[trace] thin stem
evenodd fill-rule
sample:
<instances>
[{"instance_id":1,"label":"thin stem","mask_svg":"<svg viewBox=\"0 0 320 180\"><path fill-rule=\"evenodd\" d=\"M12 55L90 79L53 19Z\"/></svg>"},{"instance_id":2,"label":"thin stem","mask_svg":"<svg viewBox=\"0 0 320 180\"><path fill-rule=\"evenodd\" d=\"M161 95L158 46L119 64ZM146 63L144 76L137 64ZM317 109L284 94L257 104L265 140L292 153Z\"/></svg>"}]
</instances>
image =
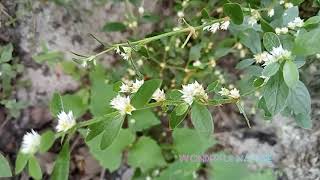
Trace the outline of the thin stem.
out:
<instances>
[{"instance_id":1,"label":"thin stem","mask_svg":"<svg viewBox=\"0 0 320 180\"><path fill-rule=\"evenodd\" d=\"M131 45L135 45L139 44L140 45L144 45L153 41L155 41L165 37L168 37L183 33L190 32L190 27L195 31L202 29L203 29L203 27L210 25L214 23L219 22L225 19L226 18L224 18L220 19L214 20L209 23L194 27L191 26L175 31L173 31L161 34L151 37L136 41L130 43ZM93 56L96 58L115 49L119 46L128 46L128 43L118 43L120 44L115 44L110 47L107 49Z\"/></svg>"}]
</instances>

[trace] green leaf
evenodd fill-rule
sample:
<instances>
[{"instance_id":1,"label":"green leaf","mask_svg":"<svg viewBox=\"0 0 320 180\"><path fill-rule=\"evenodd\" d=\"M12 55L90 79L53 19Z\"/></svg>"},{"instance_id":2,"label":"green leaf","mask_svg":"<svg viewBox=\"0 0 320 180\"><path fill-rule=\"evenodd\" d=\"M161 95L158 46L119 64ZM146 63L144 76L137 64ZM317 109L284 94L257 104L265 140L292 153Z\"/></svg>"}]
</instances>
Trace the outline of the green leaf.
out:
<instances>
[{"instance_id":1,"label":"green leaf","mask_svg":"<svg viewBox=\"0 0 320 180\"><path fill-rule=\"evenodd\" d=\"M158 15L154 14L144 14L142 17L142 22L149 23L155 23L159 21L160 19L160 17Z\"/></svg>"},{"instance_id":2,"label":"green leaf","mask_svg":"<svg viewBox=\"0 0 320 180\"><path fill-rule=\"evenodd\" d=\"M90 72L89 76L90 76L91 87L90 92L90 101L89 108L91 113L95 116L103 116L103 115L111 112L112 110L110 103L110 102L117 94L117 92L113 90L113 85L111 84L106 83L106 74L105 69L101 65L97 65L94 70Z\"/></svg>"},{"instance_id":3,"label":"green leaf","mask_svg":"<svg viewBox=\"0 0 320 180\"><path fill-rule=\"evenodd\" d=\"M294 45L292 52L296 55L306 56L311 55L318 53L320 53L320 47L319 49L320 43L320 29L319 27L317 28L312 30L308 32L300 33L298 35L295 40Z\"/></svg>"},{"instance_id":4,"label":"green leaf","mask_svg":"<svg viewBox=\"0 0 320 180\"><path fill-rule=\"evenodd\" d=\"M205 153L208 148L212 146L216 143L212 135L210 138L203 138L205 137L199 135L196 130L187 128L176 128L173 132L173 146L176 151L181 155L183 155L190 154L188 155L196 154L200 154L198 155Z\"/></svg>"},{"instance_id":5,"label":"green leaf","mask_svg":"<svg viewBox=\"0 0 320 180\"><path fill-rule=\"evenodd\" d=\"M199 134L205 137L210 137L213 133L214 127L213 120L211 114L207 108L207 107L196 102L194 102L191 109L191 119L192 123Z\"/></svg>"},{"instance_id":6,"label":"green leaf","mask_svg":"<svg viewBox=\"0 0 320 180\"><path fill-rule=\"evenodd\" d=\"M27 164L28 160L29 160L30 156L22 153L20 152L19 152L16 159L15 166L15 174L19 174L24 168Z\"/></svg>"},{"instance_id":7,"label":"green leaf","mask_svg":"<svg viewBox=\"0 0 320 180\"><path fill-rule=\"evenodd\" d=\"M219 81L215 81L211 83L210 83L207 88L206 91L210 93L211 92L215 92L217 89L219 85Z\"/></svg>"},{"instance_id":8,"label":"green leaf","mask_svg":"<svg viewBox=\"0 0 320 180\"><path fill-rule=\"evenodd\" d=\"M52 115L52 116L56 117L62 110L63 109L62 98L59 93L54 93L51 99L50 104L50 111Z\"/></svg>"},{"instance_id":9,"label":"green leaf","mask_svg":"<svg viewBox=\"0 0 320 180\"><path fill-rule=\"evenodd\" d=\"M264 93L263 97L264 97L267 106L272 115L275 115L282 111L285 107L286 106L287 98L289 93L289 89L283 79L282 73L280 70L277 74L271 77L265 86Z\"/></svg>"},{"instance_id":10,"label":"green leaf","mask_svg":"<svg viewBox=\"0 0 320 180\"><path fill-rule=\"evenodd\" d=\"M151 99L154 92L161 86L162 80L158 79L152 79L154 80L149 80L145 82L144 83L139 89L133 96L131 100L131 103L134 107L138 109L144 107Z\"/></svg>"},{"instance_id":11,"label":"green leaf","mask_svg":"<svg viewBox=\"0 0 320 180\"><path fill-rule=\"evenodd\" d=\"M201 56L201 50L202 48L200 44L198 45L196 45L191 48L189 52L189 60L199 60Z\"/></svg>"},{"instance_id":12,"label":"green leaf","mask_svg":"<svg viewBox=\"0 0 320 180\"><path fill-rule=\"evenodd\" d=\"M0 177L11 177L12 175L11 169L9 164L5 157L0 153Z\"/></svg>"},{"instance_id":13,"label":"green leaf","mask_svg":"<svg viewBox=\"0 0 320 180\"><path fill-rule=\"evenodd\" d=\"M86 137L86 141L89 141L94 138L100 134L104 131L106 126L108 123L108 121L111 121L110 118L114 118L114 116L101 116L103 117L98 117L93 119L99 119L99 122L93 124L88 127L89 128L89 132L87 136Z\"/></svg>"},{"instance_id":14,"label":"green leaf","mask_svg":"<svg viewBox=\"0 0 320 180\"><path fill-rule=\"evenodd\" d=\"M240 5L236 3L226 3L225 5L224 3L223 9L225 14L230 17L233 23L239 25L243 23L244 17L242 10Z\"/></svg>"},{"instance_id":15,"label":"green leaf","mask_svg":"<svg viewBox=\"0 0 320 180\"><path fill-rule=\"evenodd\" d=\"M209 164L211 164L211 168L209 170L209 176L211 180L239 180L246 180L246 179L250 174L250 172L245 163L241 162L231 161L222 160L225 159L234 159L238 158L232 155L228 155L223 153L218 153L220 154L214 154L215 156L220 157L221 157L220 160L213 161ZM226 158L221 158L224 157Z\"/></svg>"},{"instance_id":16,"label":"green leaf","mask_svg":"<svg viewBox=\"0 0 320 180\"><path fill-rule=\"evenodd\" d=\"M180 123L184 120L187 115L187 110L184 114L180 115L177 115L178 107L177 105L171 113L170 112L169 119L169 125L170 129L174 129L179 126Z\"/></svg>"},{"instance_id":17,"label":"green leaf","mask_svg":"<svg viewBox=\"0 0 320 180\"><path fill-rule=\"evenodd\" d=\"M298 81L296 86L295 88L291 88L290 91L288 98L288 106L294 113L295 114L310 114L311 110L311 98L307 88L306 87L301 81Z\"/></svg>"},{"instance_id":18,"label":"green leaf","mask_svg":"<svg viewBox=\"0 0 320 180\"><path fill-rule=\"evenodd\" d=\"M175 112L176 110L176 115L179 116L180 116L186 113L189 108L189 105L186 103L182 103L177 106Z\"/></svg>"},{"instance_id":19,"label":"green leaf","mask_svg":"<svg viewBox=\"0 0 320 180\"><path fill-rule=\"evenodd\" d=\"M33 155L29 160L28 163L28 169L29 175L35 179L41 179L42 177L42 171L39 164L37 160Z\"/></svg>"},{"instance_id":20,"label":"green leaf","mask_svg":"<svg viewBox=\"0 0 320 180\"><path fill-rule=\"evenodd\" d=\"M261 43L260 38L261 40L259 33L252 29L248 29L244 31L239 35L240 39L240 42L250 49L250 51L254 54L262 53L261 52Z\"/></svg>"},{"instance_id":21,"label":"green leaf","mask_svg":"<svg viewBox=\"0 0 320 180\"><path fill-rule=\"evenodd\" d=\"M1 54L0 61L0 63L4 63L10 61L12 58L13 46L11 43L3 47Z\"/></svg>"},{"instance_id":22,"label":"green leaf","mask_svg":"<svg viewBox=\"0 0 320 180\"><path fill-rule=\"evenodd\" d=\"M256 78L253 83L254 87L258 87L262 86L265 80L264 78L258 77L260 78Z\"/></svg>"},{"instance_id":23,"label":"green leaf","mask_svg":"<svg viewBox=\"0 0 320 180\"><path fill-rule=\"evenodd\" d=\"M248 67L254 63L255 61L256 60L249 58L251 59L245 59L241 61L238 63L237 64L235 68L238 69L244 69Z\"/></svg>"},{"instance_id":24,"label":"green leaf","mask_svg":"<svg viewBox=\"0 0 320 180\"><path fill-rule=\"evenodd\" d=\"M87 93L89 92L84 89L81 90L74 94L69 94L62 96L62 98L64 109L65 112L72 111L75 118L79 118L80 117L87 111L88 105L89 94Z\"/></svg>"},{"instance_id":25,"label":"green leaf","mask_svg":"<svg viewBox=\"0 0 320 180\"><path fill-rule=\"evenodd\" d=\"M281 46L281 44L280 40L276 34L272 32L268 32L264 34L263 38L263 42L264 46L267 51L271 52L273 48Z\"/></svg>"},{"instance_id":26,"label":"green leaf","mask_svg":"<svg viewBox=\"0 0 320 180\"><path fill-rule=\"evenodd\" d=\"M123 23L119 22L107 22L103 27L103 31L106 32L112 32L123 31L127 28L126 27Z\"/></svg>"},{"instance_id":27,"label":"green leaf","mask_svg":"<svg viewBox=\"0 0 320 180\"><path fill-rule=\"evenodd\" d=\"M282 25L285 26L287 26L289 22L295 21L293 20L297 17L299 17L299 10L297 6L295 6L293 7L288 9L284 12L282 17L283 21Z\"/></svg>"},{"instance_id":28,"label":"green leaf","mask_svg":"<svg viewBox=\"0 0 320 180\"><path fill-rule=\"evenodd\" d=\"M304 22L304 27L308 29L311 28L317 27L320 23L320 16L315 16L311 17L307 20Z\"/></svg>"},{"instance_id":29,"label":"green leaf","mask_svg":"<svg viewBox=\"0 0 320 180\"><path fill-rule=\"evenodd\" d=\"M264 112L264 116L267 120L268 119L272 117L272 115L268 109L267 104L266 106L266 102L263 96L259 99L258 104L258 108L263 110Z\"/></svg>"},{"instance_id":30,"label":"green leaf","mask_svg":"<svg viewBox=\"0 0 320 180\"><path fill-rule=\"evenodd\" d=\"M50 105L50 110L53 116L55 117L62 111L69 112L67 111L72 111L74 116L77 118L82 116L87 110L88 97L89 95L87 91L83 89L74 94L69 94L62 96L61 96L57 93L54 94L51 100Z\"/></svg>"},{"instance_id":31,"label":"green leaf","mask_svg":"<svg viewBox=\"0 0 320 180\"><path fill-rule=\"evenodd\" d=\"M262 75L266 77L270 77L274 75L279 71L280 66L276 61L275 63L267 64L269 65L265 66L262 72Z\"/></svg>"},{"instance_id":32,"label":"green leaf","mask_svg":"<svg viewBox=\"0 0 320 180\"><path fill-rule=\"evenodd\" d=\"M135 111L131 114L133 115L129 117L129 128L134 131L141 131L149 128L156 125L160 124L160 120L159 119L151 110L147 109L145 110L141 110ZM134 121L134 123L131 122Z\"/></svg>"},{"instance_id":33,"label":"green leaf","mask_svg":"<svg viewBox=\"0 0 320 180\"><path fill-rule=\"evenodd\" d=\"M161 172L160 176L155 178L155 180L193 180L195 179L193 175L194 172L200 167L200 163L199 162L195 162L173 161L175 162L171 163L170 164L166 169Z\"/></svg>"},{"instance_id":34,"label":"green leaf","mask_svg":"<svg viewBox=\"0 0 320 180\"><path fill-rule=\"evenodd\" d=\"M107 121L107 123L105 127L104 133L103 133L101 142L100 147L102 150L105 149L113 143L115 139L118 135L124 121L124 119L125 117L119 114L118 113L115 117Z\"/></svg>"},{"instance_id":35,"label":"green leaf","mask_svg":"<svg viewBox=\"0 0 320 180\"><path fill-rule=\"evenodd\" d=\"M299 113L301 114L294 115L294 118L297 124L301 127L307 129L311 129L312 127L312 122L311 118L309 114Z\"/></svg>"},{"instance_id":36,"label":"green leaf","mask_svg":"<svg viewBox=\"0 0 320 180\"><path fill-rule=\"evenodd\" d=\"M284 80L290 89L291 88L292 88L296 86L296 85L299 80L299 72L297 67L295 63L294 63L290 60L289 60L285 62L283 69L283 74Z\"/></svg>"},{"instance_id":37,"label":"green leaf","mask_svg":"<svg viewBox=\"0 0 320 180\"><path fill-rule=\"evenodd\" d=\"M116 170L120 167L122 160L122 151L128 147L129 145L133 143L135 139L135 135L128 129L121 129L118 136L116 138L114 142L109 147L104 150L100 150L100 143L102 138L102 134L99 135L95 138L90 141L86 142L89 148L91 154L98 160L100 165L105 168L110 169L108 170L112 172Z\"/></svg>"},{"instance_id":38,"label":"green leaf","mask_svg":"<svg viewBox=\"0 0 320 180\"><path fill-rule=\"evenodd\" d=\"M260 18L260 22L262 30L265 32L275 32L274 28L265 20L262 18Z\"/></svg>"},{"instance_id":39,"label":"green leaf","mask_svg":"<svg viewBox=\"0 0 320 180\"><path fill-rule=\"evenodd\" d=\"M250 122L247 116L243 106L241 104L239 100L236 104L240 113L243 115L246 121L248 127L251 128Z\"/></svg>"},{"instance_id":40,"label":"green leaf","mask_svg":"<svg viewBox=\"0 0 320 180\"><path fill-rule=\"evenodd\" d=\"M54 51L50 52L44 52L32 57L37 63L41 63L48 62L49 64L52 63L50 64L55 64L64 59L64 54L62 52L58 51Z\"/></svg>"},{"instance_id":41,"label":"green leaf","mask_svg":"<svg viewBox=\"0 0 320 180\"><path fill-rule=\"evenodd\" d=\"M70 159L69 142L65 142L55 162L53 170L51 177L52 180L68 180L69 173Z\"/></svg>"},{"instance_id":42,"label":"green leaf","mask_svg":"<svg viewBox=\"0 0 320 180\"><path fill-rule=\"evenodd\" d=\"M53 144L55 140L55 136L54 132L53 132L50 130L47 131L41 135L40 151L42 153L43 153L49 150L50 148Z\"/></svg>"},{"instance_id":43,"label":"green leaf","mask_svg":"<svg viewBox=\"0 0 320 180\"><path fill-rule=\"evenodd\" d=\"M135 168L139 168L143 171L141 172L146 172L150 170L151 169L158 167L162 167L167 164L166 163L161 152L161 149L157 143L157 142L152 139L148 137L143 136L139 138L139 139L128 152L128 164L133 167Z\"/></svg>"}]
</instances>

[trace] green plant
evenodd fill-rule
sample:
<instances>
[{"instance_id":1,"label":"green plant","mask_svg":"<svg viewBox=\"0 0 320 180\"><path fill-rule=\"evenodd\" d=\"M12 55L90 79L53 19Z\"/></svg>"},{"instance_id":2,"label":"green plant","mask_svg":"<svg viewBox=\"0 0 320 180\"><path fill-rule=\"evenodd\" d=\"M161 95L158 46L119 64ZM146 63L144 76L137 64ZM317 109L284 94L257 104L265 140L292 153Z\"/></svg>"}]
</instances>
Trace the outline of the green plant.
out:
<instances>
[{"instance_id":1,"label":"green plant","mask_svg":"<svg viewBox=\"0 0 320 180\"><path fill-rule=\"evenodd\" d=\"M244 118L244 122L251 127L243 102L249 100L255 102L267 120L278 114L293 117L299 126L307 129L312 127L311 116L311 100L308 90L299 77L299 70L307 59L319 53L320 18L316 15L304 21L299 18L298 5L303 1L247 1L243 4L206 1L189 1L176 2L175 7L177 14L184 22L172 30L172 26L167 26L164 33L155 33L141 40L134 40L107 46L102 52L92 55L79 57L76 61L89 69L90 86L72 94L60 95L55 93L50 104L52 115L58 118L56 133L49 131L41 136L35 132L29 133L24 137L32 142L23 146L16 161L16 173L21 172L28 162L29 175L37 179L41 179L41 171L35 157L36 152L46 152L56 139L61 138L62 148L56 160L51 179L68 179L70 155L69 142L76 133L81 133L91 152L104 168L113 171L120 167L123 151L127 150L127 163L135 169L134 180L152 176L158 179L189 179L196 178L198 169L205 169L209 178L216 179L239 179L276 179L272 171L250 172L244 164L211 163L206 167L201 166L201 162L180 162L178 156L184 155L201 155L215 144L213 119L210 111L211 107L227 104L235 104ZM225 72L218 64L220 59L230 54L237 60L243 59L235 67L243 72L240 81L234 74ZM122 59L116 69L109 69L108 74L98 62L100 56L114 51ZM104 31L123 31L127 25L116 22L105 24ZM91 120L79 121L88 110L92 116ZM184 14L189 11L195 12L197 16ZM190 117L193 128L185 121ZM222 39L218 38L217 33L224 35ZM217 9L211 9L215 5L222 7ZM168 131L172 131L172 137L168 137ZM228 29L230 33L220 32ZM227 82L236 83L228 86ZM165 23L171 24L170 19Z\"/></svg>"}]
</instances>

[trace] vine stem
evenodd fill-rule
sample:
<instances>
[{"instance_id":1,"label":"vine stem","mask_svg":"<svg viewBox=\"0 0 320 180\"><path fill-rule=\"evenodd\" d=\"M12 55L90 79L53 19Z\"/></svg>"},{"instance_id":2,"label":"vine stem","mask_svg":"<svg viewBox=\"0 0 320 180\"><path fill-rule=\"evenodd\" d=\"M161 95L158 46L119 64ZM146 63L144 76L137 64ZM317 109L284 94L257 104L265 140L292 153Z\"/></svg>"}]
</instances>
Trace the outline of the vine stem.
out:
<instances>
[{"instance_id":1,"label":"vine stem","mask_svg":"<svg viewBox=\"0 0 320 180\"><path fill-rule=\"evenodd\" d=\"M115 111L117 112L112 112L101 117L94 118L90 120L86 121L79 122L75 127L76 129L88 126L102 121L108 118L111 118L117 115L119 112ZM145 107L134 110L136 111L143 110L151 108L159 107L165 105L165 106L172 105L177 105L182 103L185 101L179 100L164 100L166 101L150 103L145 106ZM220 106L224 104L228 104L233 103L237 100L235 99L223 99L219 100L209 100L207 104L206 102L204 105L209 106Z\"/></svg>"},{"instance_id":2,"label":"vine stem","mask_svg":"<svg viewBox=\"0 0 320 180\"><path fill-rule=\"evenodd\" d=\"M206 26L211 25L214 23L219 22L225 20L229 20L229 18L227 17L225 18L217 19L205 24L198 26L194 27L189 25L188 27L178 30L165 33L150 37L140 40L132 42L130 42L130 45L144 45L153 41L155 41L165 37L168 37L180 34L187 33L187 32L190 33L197 31L204 28ZM116 49L119 46L128 46L128 43L120 43L112 45L109 48L94 55L92 56L95 58Z\"/></svg>"}]
</instances>

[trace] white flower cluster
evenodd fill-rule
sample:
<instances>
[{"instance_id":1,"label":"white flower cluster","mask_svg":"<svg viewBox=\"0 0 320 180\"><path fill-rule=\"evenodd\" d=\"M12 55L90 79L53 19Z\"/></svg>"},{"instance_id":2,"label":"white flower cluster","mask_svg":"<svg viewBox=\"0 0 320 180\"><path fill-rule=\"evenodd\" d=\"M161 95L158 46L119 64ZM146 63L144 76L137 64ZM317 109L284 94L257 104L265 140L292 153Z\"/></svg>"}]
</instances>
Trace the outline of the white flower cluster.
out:
<instances>
[{"instance_id":1,"label":"white flower cluster","mask_svg":"<svg viewBox=\"0 0 320 180\"><path fill-rule=\"evenodd\" d=\"M296 17L293 21L288 23L288 28L293 29L295 29L297 27L302 27L304 24L303 20L299 17Z\"/></svg>"},{"instance_id":2,"label":"white flower cluster","mask_svg":"<svg viewBox=\"0 0 320 180\"><path fill-rule=\"evenodd\" d=\"M281 46L277 47L273 47L272 51L270 53L266 52L263 52L259 54L254 55L254 58L257 63L261 63L264 62L263 66L265 66L271 64L275 62L277 62L282 59L287 59L291 57L291 52L287 50L283 49L283 47Z\"/></svg>"},{"instance_id":3,"label":"white flower cluster","mask_svg":"<svg viewBox=\"0 0 320 180\"><path fill-rule=\"evenodd\" d=\"M273 8L269 9L268 9L267 13L269 17L273 17L275 12Z\"/></svg>"},{"instance_id":4,"label":"white flower cluster","mask_svg":"<svg viewBox=\"0 0 320 180\"><path fill-rule=\"evenodd\" d=\"M76 121L73 115L73 113L74 112L70 111L67 113L63 111L58 114L58 123L56 127L57 132L65 132L72 128L76 123Z\"/></svg>"},{"instance_id":5,"label":"white flower cluster","mask_svg":"<svg viewBox=\"0 0 320 180\"><path fill-rule=\"evenodd\" d=\"M121 51L119 47L116 48L116 53L120 55L124 60L129 60L129 59L131 56L131 48L129 47L122 47L122 48L124 52Z\"/></svg>"},{"instance_id":6,"label":"white flower cluster","mask_svg":"<svg viewBox=\"0 0 320 180\"><path fill-rule=\"evenodd\" d=\"M230 90L226 88L221 88L221 89L218 93L222 96L227 96L234 99L239 99L240 97L240 93L238 89L234 88L231 90Z\"/></svg>"},{"instance_id":7,"label":"white flower cluster","mask_svg":"<svg viewBox=\"0 0 320 180\"><path fill-rule=\"evenodd\" d=\"M122 85L120 87L120 92L125 93L136 93L141 86L143 85L144 81L145 80L137 80L136 78L135 82L134 82L130 80L122 83Z\"/></svg>"},{"instance_id":8,"label":"white flower cluster","mask_svg":"<svg viewBox=\"0 0 320 180\"><path fill-rule=\"evenodd\" d=\"M294 5L293 4L289 2L285 2L285 0L280 0L279 3L280 5L284 5L284 7L288 9L289 8L293 7Z\"/></svg>"},{"instance_id":9,"label":"white flower cluster","mask_svg":"<svg viewBox=\"0 0 320 180\"><path fill-rule=\"evenodd\" d=\"M166 99L165 96L164 90L162 90L158 88L154 93L153 92L152 99L153 99L158 102L164 101Z\"/></svg>"},{"instance_id":10,"label":"white flower cluster","mask_svg":"<svg viewBox=\"0 0 320 180\"><path fill-rule=\"evenodd\" d=\"M112 99L110 104L112 107L113 108L119 111L121 115L130 114L131 116L131 112L135 110L135 109L130 103L130 98L129 96L125 97L120 95L117 95L116 97Z\"/></svg>"},{"instance_id":11,"label":"white flower cluster","mask_svg":"<svg viewBox=\"0 0 320 180\"><path fill-rule=\"evenodd\" d=\"M256 24L257 24L258 19L259 21L260 16L259 12L256 10L252 9L251 11L251 15L248 19L248 24L252 26Z\"/></svg>"},{"instance_id":12,"label":"white flower cluster","mask_svg":"<svg viewBox=\"0 0 320 180\"><path fill-rule=\"evenodd\" d=\"M287 27L277 28L279 27L275 28L275 30L276 34L280 35L281 34L287 34L289 30L288 29Z\"/></svg>"},{"instance_id":13,"label":"white flower cluster","mask_svg":"<svg viewBox=\"0 0 320 180\"><path fill-rule=\"evenodd\" d=\"M195 99L196 98L200 99L198 100L206 101L208 100L208 96L203 87L203 86L196 81L195 82L190 84L184 85L182 86L182 90L178 90L182 93L182 99L187 103L190 105L192 104Z\"/></svg>"},{"instance_id":14,"label":"white flower cluster","mask_svg":"<svg viewBox=\"0 0 320 180\"><path fill-rule=\"evenodd\" d=\"M31 132L27 132L23 137L23 139L21 149L21 153L26 154L31 154L31 155L37 152L40 146L41 140L41 136L36 132L32 129Z\"/></svg>"},{"instance_id":15,"label":"white flower cluster","mask_svg":"<svg viewBox=\"0 0 320 180\"><path fill-rule=\"evenodd\" d=\"M41 137L38 133L33 130L30 131L32 132L28 132L24 135L21 148L21 152L24 154L28 154L32 155L38 151L40 146L41 141ZM58 114L58 123L56 127L57 132L66 132L77 124L76 123L74 116L73 118L73 113L74 112L70 111L67 113L63 111Z\"/></svg>"},{"instance_id":16,"label":"white flower cluster","mask_svg":"<svg viewBox=\"0 0 320 180\"><path fill-rule=\"evenodd\" d=\"M289 29L294 29L302 27L304 25L304 21L299 17L296 17L295 19L287 24L287 27L277 28L275 28L276 34L280 35L281 34L287 34L289 31Z\"/></svg>"},{"instance_id":17,"label":"white flower cluster","mask_svg":"<svg viewBox=\"0 0 320 180\"><path fill-rule=\"evenodd\" d=\"M203 31L209 31L213 33L214 33L218 30L220 29L221 30L227 30L230 24L230 21L222 21L224 22L216 23L215 23L211 25L205 26L203 29Z\"/></svg>"}]
</instances>

